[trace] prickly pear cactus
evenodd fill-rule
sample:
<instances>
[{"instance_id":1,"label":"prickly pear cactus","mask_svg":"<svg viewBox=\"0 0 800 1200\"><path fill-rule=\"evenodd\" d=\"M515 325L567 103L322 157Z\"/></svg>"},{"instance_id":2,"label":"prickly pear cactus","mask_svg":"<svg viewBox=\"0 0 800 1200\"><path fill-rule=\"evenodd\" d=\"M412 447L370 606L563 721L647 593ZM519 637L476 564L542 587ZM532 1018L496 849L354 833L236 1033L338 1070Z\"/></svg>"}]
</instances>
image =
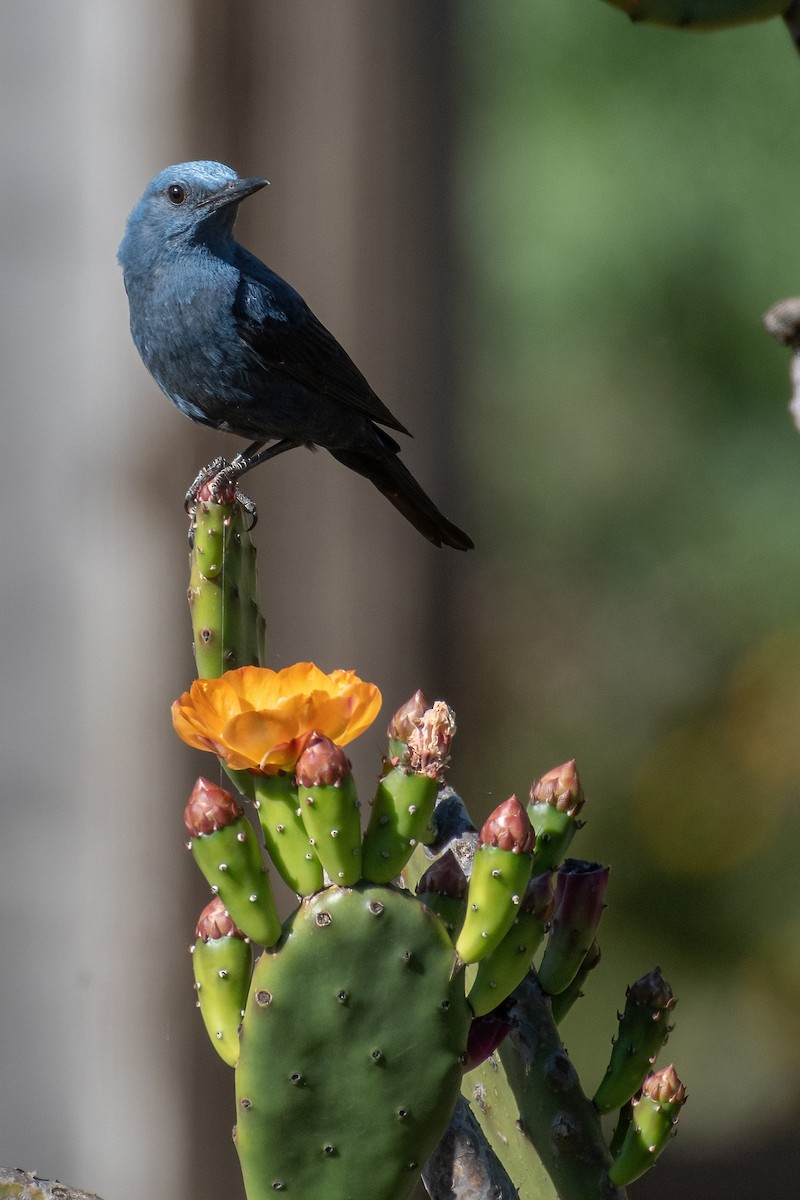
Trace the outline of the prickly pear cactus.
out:
<instances>
[{"instance_id":1,"label":"prickly pear cactus","mask_svg":"<svg viewBox=\"0 0 800 1200\"><path fill-rule=\"evenodd\" d=\"M255 969L242 1027L236 1082L237 1118L235 1134L248 1200L266 1200L278 1191L297 1197L325 1196L327 1200L367 1197L401 1200L409 1194L424 1164L444 1132L459 1091L471 1015L464 996L463 972L456 972L453 945L442 923L412 896L390 887L362 883L352 888L330 887L304 901L287 922L277 947L262 954Z\"/></svg>"},{"instance_id":2,"label":"prickly pear cactus","mask_svg":"<svg viewBox=\"0 0 800 1200\"><path fill-rule=\"evenodd\" d=\"M261 666L264 623L256 603L255 556L234 496L216 504L209 489L195 513L190 595L199 677L172 707L175 729L189 745L214 754L242 794L241 801L204 777L197 781L185 813L190 848L215 897L198 926L193 959L199 1006L213 1046L235 1072L236 1120L234 1135L248 1200L265 1200L278 1192L304 1200L407 1200L421 1173L435 1200L461 1196L464 1172L498 1200L621 1200L625 1183L648 1168L673 1130L685 1093L675 1074L646 1076L669 1029L672 993L656 971L630 989L620 1037L594 1101L588 1099L558 1037L557 1022L580 996L583 982L599 957L595 933L605 902L608 868L578 860L560 861L578 828L583 794L573 762L535 782L527 808L513 796L495 809L477 834L460 799L443 783L455 730L453 710L418 693L390 721L388 750L363 834L355 781L343 747L372 724L381 703L378 689L345 670L327 674L308 662L276 672ZM281 926L257 829L271 864L298 896L298 904ZM617 1132L608 1146L598 1113L618 1111ZM472 1148L469 1165L462 1159L465 1128ZM253 943L264 947L250 974Z\"/></svg>"}]
</instances>

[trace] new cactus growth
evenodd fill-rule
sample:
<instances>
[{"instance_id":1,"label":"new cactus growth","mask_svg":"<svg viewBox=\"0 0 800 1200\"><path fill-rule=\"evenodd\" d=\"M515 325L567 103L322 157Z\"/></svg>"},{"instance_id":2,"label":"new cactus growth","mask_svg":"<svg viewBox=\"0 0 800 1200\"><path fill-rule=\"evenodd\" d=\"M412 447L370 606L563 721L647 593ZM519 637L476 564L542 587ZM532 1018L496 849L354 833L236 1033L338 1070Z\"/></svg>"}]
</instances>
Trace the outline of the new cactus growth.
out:
<instances>
[{"instance_id":1,"label":"new cactus growth","mask_svg":"<svg viewBox=\"0 0 800 1200\"><path fill-rule=\"evenodd\" d=\"M241 1052L236 1072L237 1120L235 1138L249 1200L268 1200L277 1190L301 1198L320 1196L335 1200L367 1195L376 1200L405 1200L445 1128L458 1093L470 1019L461 973L454 973L453 945L441 923L411 896L389 887L361 884L352 889L329 888L304 902L288 921L278 947L258 960L242 1026Z\"/></svg>"},{"instance_id":2,"label":"new cactus growth","mask_svg":"<svg viewBox=\"0 0 800 1200\"><path fill-rule=\"evenodd\" d=\"M421 690L417 690L412 697L401 706L392 717L387 728L387 735L389 742L389 760L394 765L407 758L407 747L409 738L416 728L418 723L430 707Z\"/></svg>"},{"instance_id":3,"label":"new cactus growth","mask_svg":"<svg viewBox=\"0 0 800 1200\"><path fill-rule=\"evenodd\" d=\"M498 946L513 924L531 876L535 836L529 819L516 797L512 796L494 810L481 829L478 848L474 856L467 897L467 910L464 923L456 943L456 950L462 962L471 963L484 958Z\"/></svg>"},{"instance_id":4,"label":"new cactus growth","mask_svg":"<svg viewBox=\"0 0 800 1200\"><path fill-rule=\"evenodd\" d=\"M553 909L553 882L551 872L531 877L512 926L494 950L479 962L476 974L467 996L476 1017L490 1012L509 996L527 975L531 967L533 957L541 942Z\"/></svg>"},{"instance_id":5,"label":"new cactus growth","mask_svg":"<svg viewBox=\"0 0 800 1200\"><path fill-rule=\"evenodd\" d=\"M630 1119L620 1148L614 1159L609 1176L614 1185L625 1186L638 1178L650 1168L665 1148L675 1131L681 1109L686 1099L686 1091L671 1064L670 1065L646 1078L640 1097L632 1103Z\"/></svg>"},{"instance_id":6,"label":"new cactus growth","mask_svg":"<svg viewBox=\"0 0 800 1200\"><path fill-rule=\"evenodd\" d=\"M587 952L577 973L569 985L561 992L556 995L551 996L551 1009L554 1021L559 1025L583 993L583 986L590 973L598 966L601 959L601 952L598 943L594 941Z\"/></svg>"},{"instance_id":7,"label":"new cactus growth","mask_svg":"<svg viewBox=\"0 0 800 1200\"><path fill-rule=\"evenodd\" d=\"M556 995L566 989L577 974L592 944L604 908L609 869L598 864L569 859L559 868L556 878L555 905L544 954L538 973L539 984L551 995Z\"/></svg>"},{"instance_id":8,"label":"new cactus growth","mask_svg":"<svg viewBox=\"0 0 800 1200\"><path fill-rule=\"evenodd\" d=\"M298 791L295 779L284 773L258 776L254 781L255 802L267 852L287 885L298 895L310 895L324 886L323 868L308 835L300 813Z\"/></svg>"},{"instance_id":9,"label":"new cactus growth","mask_svg":"<svg viewBox=\"0 0 800 1200\"><path fill-rule=\"evenodd\" d=\"M628 988L625 1008L619 1019L619 1030L605 1075L594 1097L594 1103L600 1112L608 1112L622 1106L640 1090L643 1081L668 1037L670 1030L668 1018L676 1002L670 987L657 967Z\"/></svg>"},{"instance_id":10,"label":"new cactus growth","mask_svg":"<svg viewBox=\"0 0 800 1200\"><path fill-rule=\"evenodd\" d=\"M546 773L532 784L527 812L536 833L533 874L555 869L563 858L575 834L581 826L578 816L586 801L574 759Z\"/></svg>"},{"instance_id":11,"label":"new cactus growth","mask_svg":"<svg viewBox=\"0 0 800 1200\"><path fill-rule=\"evenodd\" d=\"M296 773L300 814L310 844L330 880L341 886L350 886L358 882L362 876L361 835L358 801L349 761L343 751L324 735L312 734L297 762Z\"/></svg>"},{"instance_id":12,"label":"new cactus growth","mask_svg":"<svg viewBox=\"0 0 800 1200\"><path fill-rule=\"evenodd\" d=\"M265 623L259 607L254 549L245 522L245 516L236 501L234 485L226 485L216 502L211 499L210 483L199 490L191 531L190 581L188 595L194 639L194 649L199 678L214 678L224 671L244 665L259 665L263 662Z\"/></svg>"},{"instance_id":13,"label":"new cactus growth","mask_svg":"<svg viewBox=\"0 0 800 1200\"><path fill-rule=\"evenodd\" d=\"M232 918L251 940L266 946L274 945L280 935L281 925L275 905L269 875L264 865L252 826L231 794L201 776L196 782L184 813L184 822L190 837L189 845L196 863L214 892L218 894Z\"/></svg>"},{"instance_id":14,"label":"new cactus growth","mask_svg":"<svg viewBox=\"0 0 800 1200\"><path fill-rule=\"evenodd\" d=\"M192 949L192 962L199 1007L210 1039L219 1056L230 1066L234 1066L239 1056L239 1039L238 1030L244 1011L252 967L252 949L244 934L232 921L220 898L216 896L202 912L196 928L196 941Z\"/></svg>"},{"instance_id":15,"label":"new cactus growth","mask_svg":"<svg viewBox=\"0 0 800 1200\"><path fill-rule=\"evenodd\" d=\"M417 894L420 901L439 916L452 937L456 937L462 925L466 908L467 879L452 850L448 849L424 872L417 886Z\"/></svg>"},{"instance_id":16,"label":"new cactus growth","mask_svg":"<svg viewBox=\"0 0 800 1200\"><path fill-rule=\"evenodd\" d=\"M406 756L380 779L373 803L363 846L363 872L366 879L378 883L390 883L399 876L418 843L429 843L433 838L432 816L440 783L449 762L450 749L455 730L454 714L444 702L437 700L416 724L408 739Z\"/></svg>"}]
</instances>

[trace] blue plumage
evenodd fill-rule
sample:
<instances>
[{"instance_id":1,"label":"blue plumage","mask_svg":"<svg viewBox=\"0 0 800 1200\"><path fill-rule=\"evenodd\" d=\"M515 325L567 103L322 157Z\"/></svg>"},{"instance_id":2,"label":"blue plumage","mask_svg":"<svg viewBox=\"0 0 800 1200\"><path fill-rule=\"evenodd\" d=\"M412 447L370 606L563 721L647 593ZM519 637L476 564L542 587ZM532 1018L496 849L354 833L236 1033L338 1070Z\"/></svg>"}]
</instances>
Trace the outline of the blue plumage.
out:
<instances>
[{"instance_id":1,"label":"blue plumage","mask_svg":"<svg viewBox=\"0 0 800 1200\"><path fill-rule=\"evenodd\" d=\"M265 459L298 445L323 447L347 466L371 480L415 527L434 544L469 549L472 540L443 517L398 458L399 445L387 431L408 432L376 395L354 363L293 288L235 241L233 230L239 203L266 183L261 179L243 179L221 163L200 161L172 166L154 177L130 216L118 255L129 300L133 341L157 384L185 415L200 423L250 439L251 444L236 457L224 473L234 479Z\"/></svg>"}]
</instances>

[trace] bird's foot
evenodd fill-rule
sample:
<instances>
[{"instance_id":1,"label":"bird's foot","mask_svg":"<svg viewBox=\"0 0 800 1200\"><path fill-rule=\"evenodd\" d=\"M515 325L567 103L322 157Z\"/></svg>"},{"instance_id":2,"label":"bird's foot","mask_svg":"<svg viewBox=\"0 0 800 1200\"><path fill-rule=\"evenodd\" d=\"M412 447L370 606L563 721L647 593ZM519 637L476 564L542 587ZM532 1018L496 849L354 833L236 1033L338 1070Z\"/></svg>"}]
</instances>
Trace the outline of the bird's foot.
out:
<instances>
[{"instance_id":1,"label":"bird's foot","mask_svg":"<svg viewBox=\"0 0 800 1200\"><path fill-rule=\"evenodd\" d=\"M190 517L194 517L198 500L209 500L228 505L238 503L251 519L246 532L251 531L256 525L258 517L256 506L253 500L238 488L236 481L240 472L236 458L232 464L222 457L218 457L200 471L187 492L184 501L185 510Z\"/></svg>"},{"instance_id":2,"label":"bird's foot","mask_svg":"<svg viewBox=\"0 0 800 1200\"><path fill-rule=\"evenodd\" d=\"M187 491L184 500L184 507L187 515L193 516L196 506L200 489L217 476L225 468L230 464L222 457L218 457L201 469ZM217 499L216 494L213 499Z\"/></svg>"}]
</instances>

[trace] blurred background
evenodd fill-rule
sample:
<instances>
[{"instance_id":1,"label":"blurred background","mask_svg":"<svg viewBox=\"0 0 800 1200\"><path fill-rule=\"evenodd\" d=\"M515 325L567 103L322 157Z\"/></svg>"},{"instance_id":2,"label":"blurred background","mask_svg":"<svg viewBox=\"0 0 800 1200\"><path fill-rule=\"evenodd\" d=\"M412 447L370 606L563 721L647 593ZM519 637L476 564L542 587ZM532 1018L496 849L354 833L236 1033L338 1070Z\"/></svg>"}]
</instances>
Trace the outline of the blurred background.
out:
<instances>
[{"instance_id":1,"label":"blurred background","mask_svg":"<svg viewBox=\"0 0 800 1200\"><path fill-rule=\"evenodd\" d=\"M212 767L173 737L168 705L192 680L183 492L199 466L238 443L192 426L160 396L132 349L116 250L128 212L151 176L168 163L214 157L273 183L242 209L239 237L296 285L414 436L403 457L444 510L476 539L471 555L431 549L370 487L322 454L287 454L247 480L262 515L257 533L272 666L309 658L380 683L383 717L352 752L365 797L377 772L385 718L418 686L453 703L460 720L452 778L477 818L551 766L576 756L589 800L576 854L613 863L601 965L563 1032L588 1090L600 1079L626 986L658 962L680 999L665 1062L673 1059L691 1094L677 1141L631 1196L794 1196L800 1157L796 1132L800 1085L800 815L800 441L788 414L788 353L763 334L759 316L776 299L800 291L796 230L800 187L800 62L780 21L707 36L636 27L598 0L383 0L215 0L30 0L0 5L2 467L0 551L0 1162L58 1177L114 1200L242 1194L231 1138L233 1088L195 1016L187 949L206 891L183 848L182 809L196 774Z\"/></svg>"}]
</instances>

